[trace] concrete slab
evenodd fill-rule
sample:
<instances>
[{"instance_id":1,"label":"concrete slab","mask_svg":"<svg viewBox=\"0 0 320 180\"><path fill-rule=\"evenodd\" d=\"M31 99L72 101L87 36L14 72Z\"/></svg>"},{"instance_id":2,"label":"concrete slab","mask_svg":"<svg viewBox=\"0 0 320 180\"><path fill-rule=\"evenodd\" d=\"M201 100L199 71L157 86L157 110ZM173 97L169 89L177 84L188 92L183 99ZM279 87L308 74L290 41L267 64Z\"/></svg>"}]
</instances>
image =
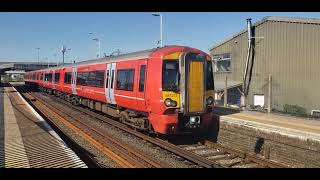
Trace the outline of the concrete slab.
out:
<instances>
[{"instance_id":1,"label":"concrete slab","mask_svg":"<svg viewBox=\"0 0 320 180\"><path fill-rule=\"evenodd\" d=\"M243 121L244 120L253 123L263 123L264 125L268 125L275 126L281 128L285 128L301 132L306 132L309 134L314 134L318 139L320 136L320 119L316 120L308 118L301 118L289 116L273 114L269 114L251 111L246 111L244 112L227 115L227 117L234 117L234 120L239 120Z\"/></svg>"},{"instance_id":2,"label":"concrete slab","mask_svg":"<svg viewBox=\"0 0 320 180\"><path fill-rule=\"evenodd\" d=\"M237 149L246 153L259 155L268 159L281 163L290 167L320 167L320 121L306 119L287 116L282 116L274 114L267 114L256 112L243 112L239 113L235 112L227 115L216 116L215 119L217 123L214 138L217 142L227 147Z\"/></svg>"},{"instance_id":3,"label":"concrete slab","mask_svg":"<svg viewBox=\"0 0 320 180\"><path fill-rule=\"evenodd\" d=\"M3 97L3 87L0 87L0 167L4 167L4 161L5 163L4 157L5 159L4 154L4 114Z\"/></svg>"}]
</instances>

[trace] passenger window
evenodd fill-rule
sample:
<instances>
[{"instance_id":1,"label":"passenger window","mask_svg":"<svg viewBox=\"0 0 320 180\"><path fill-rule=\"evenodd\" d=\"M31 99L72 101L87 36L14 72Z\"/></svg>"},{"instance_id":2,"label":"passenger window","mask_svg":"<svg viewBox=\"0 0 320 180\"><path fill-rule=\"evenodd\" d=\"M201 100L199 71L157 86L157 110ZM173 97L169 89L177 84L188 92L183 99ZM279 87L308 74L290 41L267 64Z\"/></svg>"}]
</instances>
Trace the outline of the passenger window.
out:
<instances>
[{"instance_id":1,"label":"passenger window","mask_svg":"<svg viewBox=\"0 0 320 180\"><path fill-rule=\"evenodd\" d=\"M49 76L49 80L51 83L52 79L52 75L54 74L50 73Z\"/></svg>"},{"instance_id":2,"label":"passenger window","mask_svg":"<svg viewBox=\"0 0 320 180\"><path fill-rule=\"evenodd\" d=\"M84 81L85 82L83 77L83 73L82 72L78 72L77 75L77 85L84 85Z\"/></svg>"},{"instance_id":3,"label":"passenger window","mask_svg":"<svg viewBox=\"0 0 320 180\"><path fill-rule=\"evenodd\" d=\"M66 72L65 75L64 79L64 83L69 84L71 84L71 72Z\"/></svg>"},{"instance_id":4,"label":"passenger window","mask_svg":"<svg viewBox=\"0 0 320 180\"><path fill-rule=\"evenodd\" d=\"M145 77L145 71L146 65L141 65L140 70L139 85L139 92L143 92L144 91Z\"/></svg>"},{"instance_id":5,"label":"passenger window","mask_svg":"<svg viewBox=\"0 0 320 180\"><path fill-rule=\"evenodd\" d=\"M117 90L133 91L134 77L134 69L128 69L126 70L118 70L117 73L117 80L116 84Z\"/></svg>"},{"instance_id":6,"label":"passenger window","mask_svg":"<svg viewBox=\"0 0 320 180\"><path fill-rule=\"evenodd\" d=\"M103 71L97 71L95 72L96 78L96 85L95 83L96 87L103 88L104 76L105 72Z\"/></svg>"},{"instance_id":7,"label":"passenger window","mask_svg":"<svg viewBox=\"0 0 320 180\"><path fill-rule=\"evenodd\" d=\"M60 80L60 73L55 73L55 82L59 82Z\"/></svg>"},{"instance_id":8,"label":"passenger window","mask_svg":"<svg viewBox=\"0 0 320 180\"><path fill-rule=\"evenodd\" d=\"M95 71L85 72L81 72L77 73L77 84L83 86L87 86L94 87L103 88L104 76L104 71L102 70L100 71ZM71 75L70 78L71 80Z\"/></svg>"}]
</instances>

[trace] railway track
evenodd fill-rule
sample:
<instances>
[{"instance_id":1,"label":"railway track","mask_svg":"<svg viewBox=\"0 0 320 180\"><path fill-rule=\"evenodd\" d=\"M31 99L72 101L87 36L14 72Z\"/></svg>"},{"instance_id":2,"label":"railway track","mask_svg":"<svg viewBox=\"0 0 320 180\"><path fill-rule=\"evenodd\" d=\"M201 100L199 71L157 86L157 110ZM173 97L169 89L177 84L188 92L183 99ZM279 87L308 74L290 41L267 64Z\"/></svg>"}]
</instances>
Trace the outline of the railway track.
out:
<instances>
[{"instance_id":1,"label":"railway track","mask_svg":"<svg viewBox=\"0 0 320 180\"><path fill-rule=\"evenodd\" d=\"M158 162L152 158L143 154L140 152L134 149L129 145L122 142L118 142L108 134L102 133L98 130L85 124L79 119L73 117L62 111L57 109L48 103L44 101L40 98L31 93L23 93L23 96L30 102L40 111L47 117L53 117L57 119L67 127L87 141L89 143L101 151L110 158L122 167L127 168L157 168L166 167L166 165Z\"/></svg>"},{"instance_id":2,"label":"railway track","mask_svg":"<svg viewBox=\"0 0 320 180\"><path fill-rule=\"evenodd\" d=\"M169 141L149 136L140 132L134 130L126 125L119 122L105 115L100 114L83 107L77 106L72 106L67 102L58 98L53 96L48 96L55 101L63 104L82 114L103 122L135 136L164 149L179 156L188 161L198 165L202 167L211 168L249 167L285 167L280 164L264 159L254 155L249 155L236 150L226 148L207 140L201 142L203 143L177 145ZM166 167L166 165L160 164L155 161L155 164L147 166L139 165L136 167ZM47 103L40 97L43 95L36 94L31 95L42 103ZM143 161L148 161L149 158L146 156L139 158L146 159ZM62 109L58 109L54 109L61 114ZM81 124L81 121L73 119L79 124ZM85 128L90 129L90 126ZM112 136L107 138L112 139ZM64 116L69 116L65 114ZM48 105L49 107L52 105ZM124 150L125 148L121 149Z\"/></svg>"},{"instance_id":3,"label":"railway track","mask_svg":"<svg viewBox=\"0 0 320 180\"><path fill-rule=\"evenodd\" d=\"M223 167L228 168L275 168L288 167L281 164L277 163L274 162L255 155L247 154L233 149L227 148L219 144L211 142L212 141L205 140L203 144L184 145L180 145L180 147L186 150L202 156L210 160L215 161L215 162Z\"/></svg>"}]
</instances>

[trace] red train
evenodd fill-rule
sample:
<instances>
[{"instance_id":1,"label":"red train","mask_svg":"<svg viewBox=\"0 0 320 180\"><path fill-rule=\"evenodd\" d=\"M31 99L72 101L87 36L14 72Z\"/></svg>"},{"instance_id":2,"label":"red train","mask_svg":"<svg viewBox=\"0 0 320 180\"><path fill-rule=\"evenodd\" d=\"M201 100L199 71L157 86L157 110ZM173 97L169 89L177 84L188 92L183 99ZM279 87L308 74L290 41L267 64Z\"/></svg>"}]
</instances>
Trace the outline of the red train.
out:
<instances>
[{"instance_id":1,"label":"red train","mask_svg":"<svg viewBox=\"0 0 320 180\"><path fill-rule=\"evenodd\" d=\"M138 52L86 61L40 70L27 72L25 76L25 81L27 85L36 85L41 91L61 97L75 105L83 105L119 118L120 121L141 130L152 131L161 134L179 134L189 132L203 132L208 128L212 120L212 112L214 97L213 67L211 59L209 55L197 49L183 46L167 46L162 48L157 48Z\"/></svg>"}]
</instances>

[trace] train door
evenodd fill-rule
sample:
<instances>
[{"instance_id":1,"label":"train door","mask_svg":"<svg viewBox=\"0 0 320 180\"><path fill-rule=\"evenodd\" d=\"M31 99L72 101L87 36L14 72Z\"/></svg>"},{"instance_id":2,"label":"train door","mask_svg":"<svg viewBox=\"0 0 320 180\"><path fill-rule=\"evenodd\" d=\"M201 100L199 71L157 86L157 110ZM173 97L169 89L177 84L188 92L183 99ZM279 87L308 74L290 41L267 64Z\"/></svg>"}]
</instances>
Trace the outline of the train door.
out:
<instances>
[{"instance_id":1,"label":"train door","mask_svg":"<svg viewBox=\"0 0 320 180\"><path fill-rule=\"evenodd\" d=\"M76 86L77 74L77 70L76 66L73 66L72 69L71 85L72 90L72 94L77 94L76 90Z\"/></svg>"},{"instance_id":2,"label":"train door","mask_svg":"<svg viewBox=\"0 0 320 180\"><path fill-rule=\"evenodd\" d=\"M51 72L52 76L52 83L51 81L52 85L52 89L55 89L55 70L54 70Z\"/></svg>"},{"instance_id":3,"label":"train door","mask_svg":"<svg viewBox=\"0 0 320 180\"><path fill-rule=\"evenodd\" d=\"M106 82L105 87L105 91L106 101L107 103L111 103L110 100L111 102L109 94L110 80L111 72L110 74L111 64L106 64L106 69L105 73L106 73L105 75L106 79L105 84Z\"/></svg>"},{"instance_id":4,"label":"train door","mask_svg":"<svg viewBox=\"0 0 320 180\"><path fill-rule=\"evenodd\" d=\"M114 95L115 79L116 67L116 63L109 63L108 65L107 63L106 76L107 77L106 80L105 93L107 102L111 104L116 104L115 98Z\"/></svg>"},{"instance_id":5,"label":"train door","mask_svg":"<svg viewBox=\"0 0 320 180\"><path fill-rule=\"evenodd\" d=\"M116 63L112 63L111 66L111 84L109 93L110 99L112 104L116 104L114 93L114 89L116 85L115 84L116 79L115 81L116 67Z\"/></svg>"},{"instance_id":6,"label":"train door","mask_svg":"<svg viewBox=\"0 0 320 180\"><path fill-rule=\"evenodd\" d=\"M46 71L46 79L45 84L48 89L49 87L49 82L50 84L49 78L50 70Z\"/></svg>"},{"instance_id":7,"label":"train door","mask_svg":"<svg viewBox=\"0 0 320 180\"><path fill-rule=\"evenodd\" d=\"M138 64L138 80L137 97L137 104L139 108L139 109L143 110L146 109L146 103L145 99L146 85L145 87L146 81L146 76L147 60L140 60Z\"/></svg>"},{"instance_id":8,"label":"train door","mask_svg":"<svg viewBox=\"0 0 320 180\"><path fill-rule=\"evenodd\" d=\"M205 112L205 95L206 83L205 78L206 60L203 54L191 53L187 53L184 60L185 68L185 83L186 81L185 88L185 102L186 107L185 109L187 113L192 114L197 113L201 113Z\"/></svg>"}]
</instances>

